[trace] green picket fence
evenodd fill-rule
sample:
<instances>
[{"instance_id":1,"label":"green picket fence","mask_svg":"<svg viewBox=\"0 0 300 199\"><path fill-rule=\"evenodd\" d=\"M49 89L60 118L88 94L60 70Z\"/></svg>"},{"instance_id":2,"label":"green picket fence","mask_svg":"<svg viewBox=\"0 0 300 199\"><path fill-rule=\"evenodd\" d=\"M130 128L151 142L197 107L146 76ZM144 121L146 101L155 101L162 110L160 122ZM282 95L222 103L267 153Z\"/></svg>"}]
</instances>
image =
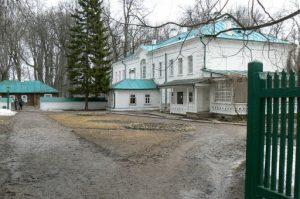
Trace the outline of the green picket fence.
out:
<instances>
[{"instance_id":1,"label":"green picket fence","mask_svg":"<svg viewBox=\"0 0 300 199\"><path fill-rule=\"evenodd\" d=\"M288 74L284 71L272 74L263 72L263 65L259 62L251 62L248 66L248 115L247 138L247 148L245 198L248 199L260 198L271 199L300 199L300 104L300 81L294 81L300 79L300 72L297 77L293 71Z\"/></svg>"}]
</instances>

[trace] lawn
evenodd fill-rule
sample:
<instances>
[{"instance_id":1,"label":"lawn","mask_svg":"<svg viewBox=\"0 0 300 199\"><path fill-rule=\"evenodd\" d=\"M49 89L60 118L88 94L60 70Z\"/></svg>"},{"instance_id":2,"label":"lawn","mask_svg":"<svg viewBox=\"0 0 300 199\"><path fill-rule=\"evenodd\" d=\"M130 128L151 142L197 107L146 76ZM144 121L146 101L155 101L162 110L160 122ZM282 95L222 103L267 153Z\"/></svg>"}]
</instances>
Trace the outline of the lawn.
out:
<instances>
[{"instance_id":1,"label":"lawn","mask_svg":"<svg viewBox=\"0 0 300 199\"><path fill-rule=\"evenodd\" d=\"M124 116L106 113L97 113L70 112L66 113L48 113L48 116L65 126L70 128L80 137L90 141L98 145L107 153L113 154L117 157L128 158L130 157L132 161L143 161L149 157L161 157L167 154L167 152L173 148L187 133L193 130L193 126L176 121L166 121L158 119L140 117ZM138 160L133 157L138 157Z\"/></svg>"}]
</instances>

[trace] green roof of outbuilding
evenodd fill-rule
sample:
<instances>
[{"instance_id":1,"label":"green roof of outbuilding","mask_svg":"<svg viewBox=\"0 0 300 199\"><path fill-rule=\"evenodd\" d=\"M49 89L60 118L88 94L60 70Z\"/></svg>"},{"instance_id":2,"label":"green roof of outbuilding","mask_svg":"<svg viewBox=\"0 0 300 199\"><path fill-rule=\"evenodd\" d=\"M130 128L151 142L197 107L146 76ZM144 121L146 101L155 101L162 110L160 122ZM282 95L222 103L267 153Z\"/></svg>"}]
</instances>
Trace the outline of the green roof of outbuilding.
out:
<instances>
[{"instance_id":1,"label":"green roof of outbuilding","mask_svg":"<svg viewBox=\"0 0 300 199\"><path fill-rule=\"evenodd\" d=\"M58 90L49 86L45 84L40 81L20 81L10 80L6 80L1 82L0 83L0 93L7 93L8 88L9 86L9 92L12 93L58 93Z\"/></svg>"},{"instance_id":2,"label":"green roof of outbuilding","mask_svg":"<svg viewBox=\"0 0 300 199\"><path fill-rule=\"evenodd\" d=\"M136 79L129 79L127 80L123 80L117 83L112 85L111 89L116 90L151 90L158 89L158 87L156 83L152 80Z\"/></svg>"}]
</instances>

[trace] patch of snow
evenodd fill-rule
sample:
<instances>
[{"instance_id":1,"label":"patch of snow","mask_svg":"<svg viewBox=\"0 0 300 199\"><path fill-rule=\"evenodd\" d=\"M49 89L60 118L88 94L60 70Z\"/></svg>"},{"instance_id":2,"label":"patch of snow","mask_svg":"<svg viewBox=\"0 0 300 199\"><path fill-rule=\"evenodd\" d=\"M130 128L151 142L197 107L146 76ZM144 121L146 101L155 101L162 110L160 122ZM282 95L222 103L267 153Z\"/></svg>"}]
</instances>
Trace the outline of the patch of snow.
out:
<instances>
[{"instance_id":1,"label":"patch of snow","mask_svg":"<svg viewBox=\"0 0 300 199\"><path fill-rule=\"evenodd\" d=\"M14 116L17 112L12 111L10 110L4 109L0 109L0 116Z\"/></svg>"}]
</instances>

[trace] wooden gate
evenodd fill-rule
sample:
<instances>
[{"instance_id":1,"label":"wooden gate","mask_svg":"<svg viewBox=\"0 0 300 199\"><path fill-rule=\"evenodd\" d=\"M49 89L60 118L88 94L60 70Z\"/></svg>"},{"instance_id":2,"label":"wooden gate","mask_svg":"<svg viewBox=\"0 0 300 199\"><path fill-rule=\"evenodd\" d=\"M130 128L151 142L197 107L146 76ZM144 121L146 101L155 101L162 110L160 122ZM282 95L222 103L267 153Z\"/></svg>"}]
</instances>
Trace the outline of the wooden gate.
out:
<instances>
[{"instance_id":1,"label":"wooden gate","mask_svg":"<svg viewBox=\"0 0 300 199\"><path fill-rule=\"evenodd\" d=\"M255 61L248 64L248 115L246 165L246 175L245 198L248 199L260 198L271 199L300 199L300 118L300 104L298 107L296 102L300 103L300 80L295 85L295 80L300 78L299 74L297 79L293 71L288 74L284 71L280 73L263 73L263 64Z\"/></svg>"}]
</instances>

